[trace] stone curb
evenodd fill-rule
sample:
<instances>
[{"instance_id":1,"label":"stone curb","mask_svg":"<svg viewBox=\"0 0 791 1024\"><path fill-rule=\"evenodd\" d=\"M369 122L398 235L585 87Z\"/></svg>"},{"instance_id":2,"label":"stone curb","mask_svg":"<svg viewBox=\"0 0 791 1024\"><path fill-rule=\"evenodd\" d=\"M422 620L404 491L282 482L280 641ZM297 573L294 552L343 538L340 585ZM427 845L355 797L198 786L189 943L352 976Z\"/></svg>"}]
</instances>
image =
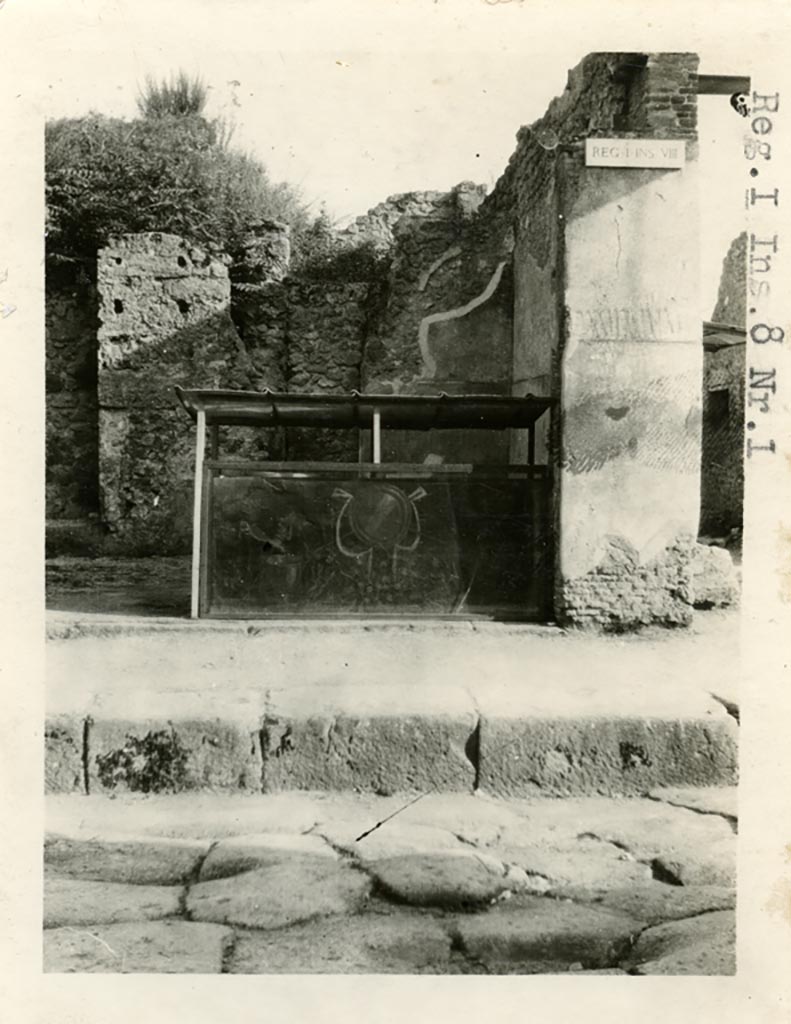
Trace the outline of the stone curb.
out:
<instances>
[{"instance_id":1,"label":"stone curb","mask_svg":"<svg viewBox=\"0 0 791 1024\"><path fill-rule=\"evenodd\" d=\"M613 714L594 718L477 717L472 713L400 713L394 708L390 714L358 713L252 716L245 725L233 720L150 716L126 719L59 715L46 719L45 779L47 792L181 791L270 792L297 790L352 791L384 794L407 791L471 792L479 788L494 796L640 795L662 787L731 786L737 780L738 726L727 714L645 720Z\"/></svg>"}]
</instances>

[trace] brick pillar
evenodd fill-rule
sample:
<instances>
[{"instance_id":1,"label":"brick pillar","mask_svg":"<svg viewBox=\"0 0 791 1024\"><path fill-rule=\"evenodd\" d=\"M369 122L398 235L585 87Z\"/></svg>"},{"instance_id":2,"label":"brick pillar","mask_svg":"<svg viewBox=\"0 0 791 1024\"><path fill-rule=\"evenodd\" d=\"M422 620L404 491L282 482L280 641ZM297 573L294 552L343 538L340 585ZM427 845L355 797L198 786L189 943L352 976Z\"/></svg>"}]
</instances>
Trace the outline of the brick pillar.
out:
<instances>
[{"instance_id":1,"label":"brick pillar","mask_svg":"<svg viewBox=\"0 0 791 1024\"><path fill-rule=\"evenodd\" d=\"M591 55L577 70L579 88L589 93L609 78L622 92L603 93L582 131L558 132L561 143L556 165L557 203L562 269L558 391L560 399L556 613L565 622L618 628L644 623L686 623L690 617L689 556L697 534L700 496L700 418L702 363L696 115L696 56L691 54L641 55ZM686 144L686 160L681 169L585 166L584 138L598 135L656 149L660 140Z\"/></svg>"}]
</instances>

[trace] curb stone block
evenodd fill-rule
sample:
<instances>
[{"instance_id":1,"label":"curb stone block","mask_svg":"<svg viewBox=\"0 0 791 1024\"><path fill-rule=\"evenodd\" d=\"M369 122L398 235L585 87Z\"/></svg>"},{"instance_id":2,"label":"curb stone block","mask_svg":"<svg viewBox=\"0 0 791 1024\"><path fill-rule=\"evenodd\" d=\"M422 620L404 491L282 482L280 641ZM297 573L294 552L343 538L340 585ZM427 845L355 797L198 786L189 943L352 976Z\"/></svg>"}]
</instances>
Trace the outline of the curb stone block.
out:
<instances>
[{"instance_id":1,"label":"curb stone block","mask_svg":"<svg viewBox=\"0 0 791 1024\"><path fill-rule=\"evenodd\" d=\"M624 719L591 718L585 719L498 718L484 715L481 722L479 787L493 796L640 795L656 787L679 785L689 786L732 785L736 780L738 726L729 716L722 714L696 720Z\"/></svg>"},{"instance_id":2,"label":"curb stone block","mask_svg":"<svg viewBox=\"0 0 791 1024\"><path fill-rule=\"evenodd\" d=\"M58 716L48 717L45 726L45 793L59 793L84 792L84 773L82 757L84 720L75 716Z\"/></svg>"},{"instance_id":3,"label":"curb stone block","mask_svg":"<svg viewBox=\"0 0 791 1024\"><path fill-rule=\"evenodd\" d=\"M191 919L263 929L274 929L316 917L357 912L362 908L370 893L371 883L365 874L343 863L338 863L325 857L301 857L296 859L284 853L283 862L268 867L250 871L233 877L198 883L192 886L187 894L186 907Z\"/></svg>"},{"instance_id":4,"label":"curb stone block","mask_svg":"<svg viewBox=\"0 0 791 1024\"><path fill-rule=\"evenodd\" d=\"M355 718L348 715L299 718L282 716L272 717L264 724L263 775L265 792L274 792L292 789L327 790L351 790L384 794L434 788L449 791L471 791L475 781L475 768L465 752L475 725L473 714L434 715L383 715Z\"/></svg>"},{"instance_id":5,"label":"curb stone block","mask_svg":"<svg viewBox=\"0 0 791 1024\"><path fill-rule=\"evenodd\" d=\"M185 885L196 873L211 844L209 840L185 840L119 835L78 838L53 835L45 839L44 859L46 871L67 877L85 880L147 885Z\"/></svg>"},{"instance_id":6,"label":"curb stone block","mask_svg":"<svg viewBox=\"0 0 791 1024\"><path fill-rule=\"evenodd\" d=\"M218 974L222 971L223 959L233 937L232 931L224 927L180 921L113 924L87 928L60 927L46 930L44 934L44 972L49 973L173 973Z\"/></svg>"},{"instance_id":7,"label":"curb stone block","mask_svg":"<svg viewBox=\"0 0 791 1024\"><path fill-rule=\"evenodd\" d=\"M49 875L44 878L44 928L68 925L83 925L150 920L175 916L180 913L180 903L184 890L182 886L154 886L77 880Z\"/></svg>"},{"instance_id":8,"label":"curb stone block","mask_svg":"<svg viewBox=\"0 0 791 1024\"><path fill-rule=\"evenodd\" d=\"M252 722L249 730L218 720L169 721L158 719L135 721L103 720L97 718L90 732L89 777L92 793L138 790L143 786L143 792L175 792L205 790L261 792L262 761L257 727ZM140 745L153 734L162 734L149 754L140 753ZM118 764L113 782L107 782L110 776L109 761L114 755ZM100 757L109 767L103 779L100 775Z\"/></svg>"},{"instance_id":9,"label":"curb stone block","mask_svg":"<svg viewBox=\"0 0 791 1024\"><path fill-rule=\"evenodd\" d=\"M648 929L640 935L629 958L629 964L636 973L643 975L735 975L735 912L722 910L683 920L667 922Z\"/></svg>"}]
</instances>

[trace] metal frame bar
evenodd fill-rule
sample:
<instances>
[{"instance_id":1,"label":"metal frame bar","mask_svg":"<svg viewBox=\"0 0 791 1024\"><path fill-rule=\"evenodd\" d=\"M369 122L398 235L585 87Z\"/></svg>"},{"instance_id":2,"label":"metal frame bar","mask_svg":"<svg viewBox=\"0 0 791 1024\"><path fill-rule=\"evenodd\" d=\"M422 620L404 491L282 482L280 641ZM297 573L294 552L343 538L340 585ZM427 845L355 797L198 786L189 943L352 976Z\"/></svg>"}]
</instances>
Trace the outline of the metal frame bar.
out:
<instances>
[{"instance_id":1,"label":"metal frame bar","mask_svg":"<svg viewBox=\"0 0 791 1024\"><path fill-rule=\"evenodd\" d=\"M194 489L193 522L192 566L191 581L191 619L197 619L200 614L201 541L202 537L203 517L202 513L203 505L202 499L203 493L203 472L206 442L206 418L205 411L199 409L197 414Z\"/></svg>"},{"instance_id":2,"label":"metal frame bar","mask_svg":"<svg viewBox=\"0 0 791 1024\"><path fill-rule=\"evenodd\" d=\"M381 412L376 408L373 413L372 424L372 462L377 465L381 463Z\"/></svg>"}]
</instances>

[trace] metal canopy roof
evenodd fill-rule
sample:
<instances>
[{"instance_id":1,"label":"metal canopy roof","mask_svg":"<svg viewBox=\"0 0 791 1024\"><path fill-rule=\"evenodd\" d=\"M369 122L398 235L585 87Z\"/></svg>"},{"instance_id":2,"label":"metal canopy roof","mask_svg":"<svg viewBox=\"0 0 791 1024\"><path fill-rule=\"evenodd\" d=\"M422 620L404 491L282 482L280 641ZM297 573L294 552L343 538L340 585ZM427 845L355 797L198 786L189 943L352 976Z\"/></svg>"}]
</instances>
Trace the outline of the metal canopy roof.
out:
<instances>
[{"instance_id":1,"label":"metal canopy roof","mask_svg":"<svg viewBox=\"0 0 791 1024\"><path fill-rule=\"evenodd\" d=\"M417 430L466 428L485 429L505 429L511 427L530 427L555 402L551 398L528 395L523 397L480 395L368 395L353 391L348 394L303 394L223 390L186 389L176 386L176 395L194 421L199 411L204 411L207 424L253 426L304 426L340 428L370 428L375 411L379 413L382 427Z\"/></svg>"},{"instance_id":2,"label":"metal canopy roof","mask_svg":"<svg viewBox=\"0 0 791 1024\"><path fill-rule=\"evenodd\" d=\"M715 351L721 348L746 344L746 328L733 325L706 321L703 325L703 340L704 350Z\"/></svg>"}]
</instances>

